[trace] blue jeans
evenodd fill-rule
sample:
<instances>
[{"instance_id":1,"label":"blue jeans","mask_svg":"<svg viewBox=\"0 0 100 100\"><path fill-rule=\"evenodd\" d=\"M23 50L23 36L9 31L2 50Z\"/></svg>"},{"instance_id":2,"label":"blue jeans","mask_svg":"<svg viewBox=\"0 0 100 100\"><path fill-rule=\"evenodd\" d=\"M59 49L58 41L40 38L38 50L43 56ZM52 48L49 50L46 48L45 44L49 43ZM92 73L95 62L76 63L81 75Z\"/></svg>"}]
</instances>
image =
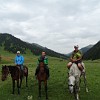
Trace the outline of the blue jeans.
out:
<instances>
[{"instance_id":1,"label":"blue jeans","mask_svg":"<svg viewBox=\"0 0 100 100\"><path fill-rule=\"evenodd\" d=\"M22 65L18 65L22 71L23 69L23 64Z\"/></svg>"},{"instance_id":2,"label":"blue jeans","mask_svg":"<svg viewBox=\"0 0 100 100\"><path fill-rule=\"evenodd\" d=\"M20 69L23 70L23 65L22 66L21 64Z\"/></svg>"}]
</instances>

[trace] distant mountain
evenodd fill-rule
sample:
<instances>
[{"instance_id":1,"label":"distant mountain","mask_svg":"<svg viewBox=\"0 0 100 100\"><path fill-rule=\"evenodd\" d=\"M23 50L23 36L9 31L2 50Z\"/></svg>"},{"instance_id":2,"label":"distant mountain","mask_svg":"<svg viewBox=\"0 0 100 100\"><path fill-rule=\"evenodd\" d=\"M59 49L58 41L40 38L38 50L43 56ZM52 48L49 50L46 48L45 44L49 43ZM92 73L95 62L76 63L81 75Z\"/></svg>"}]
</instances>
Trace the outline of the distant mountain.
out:
<instances>
[{"instance_id":1,"label":"distant mountain","mask_svg":"<svg viewBox=\"0 0 100 100\"><path fill-rule=\"evenodd\" d=\"M83 59L90 60L100 59L100 41L97 42L99 43L97 43L90 49L84 54Z\"/></svg>"},{"instance_id":2,"label":"distant mountain","mask_svg":"<svg viewBox=\"0 0 100 100\"><path fill-rule=\"evenodd\" d=\"M88 45L88 46L82 48L81 47L80 52L81 50L84 55L89 49L93 47L93 45ZM73 52L71 52L66 55L69 57L70 57L72 53Z\"/></svg>"},{"instance_id":3,"label":"distant mountain","mask_svg":"<svg viewBox=\"0 0 100 100\"><path fill-rule=\"evenodd\" d=\"M93 45L89 45L80 49L84 55L91 47L92 49Z\"/></svg>"},{"instance_id":4,"label":"distant mountain","mask_svg":"<svg viewBox=\"0 0 100 100\"><path fill-rule=\"evenodd\" d=\"M61 58L59 57L63 58L67 58L68 57L63 54L58 53L45 47L43 47L35 43L30 44L30 43L25 42L15 37L10 34L4 33L0 33L0 47L1 47L6 51L14 53L16 53L17 50L21 51L21 53L26 54L27 53L27 49L28 50L34 54L35 55L40 55L42 51L45 51L47 55L54 57L58 57Z\"/></svg>"}]
</instances>

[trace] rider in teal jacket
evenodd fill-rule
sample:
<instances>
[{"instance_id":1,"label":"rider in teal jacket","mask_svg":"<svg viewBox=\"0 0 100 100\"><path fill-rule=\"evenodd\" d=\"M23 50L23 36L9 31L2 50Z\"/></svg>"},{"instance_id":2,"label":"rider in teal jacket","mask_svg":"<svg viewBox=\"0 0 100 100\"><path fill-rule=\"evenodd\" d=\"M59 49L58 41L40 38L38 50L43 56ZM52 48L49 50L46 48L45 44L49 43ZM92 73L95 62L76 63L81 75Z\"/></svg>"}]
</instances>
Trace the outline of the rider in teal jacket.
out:
<instances>
[{"instance_id":1,"label":"rider in teal jacket","mask_svg":"<svg viewBox=\"0 0 100 100\"><path fill-rule=\"evenodd\" d=\"M44 62L46 72L48 76L48 79L50 75L49 72L48 63L48 59L45 52L42 52L41 56L38 58L38 64L36 69L35 76L38 74L39 70L39 64L40 62Z\"/></svg>"}]
</instances>

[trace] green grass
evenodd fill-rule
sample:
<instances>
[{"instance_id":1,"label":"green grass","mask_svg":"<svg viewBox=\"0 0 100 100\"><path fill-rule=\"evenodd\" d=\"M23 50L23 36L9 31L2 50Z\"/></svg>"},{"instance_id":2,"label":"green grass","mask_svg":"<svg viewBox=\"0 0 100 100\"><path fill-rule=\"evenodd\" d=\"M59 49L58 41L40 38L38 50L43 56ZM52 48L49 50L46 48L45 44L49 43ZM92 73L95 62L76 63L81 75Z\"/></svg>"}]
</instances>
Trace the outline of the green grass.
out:
<instances>
[{"instance_id":1,"label":"green grass","mask_svg":"<svg viewBox=\"0 0 100 100\"><path fill-rule=\"evenodd\" d=\"M21 92L21 93L20 97L17 93L17 87L15 90L15 94L13 95L11 94L12 90L12 83L10 75L9 76L7 80L3 82L0 79L0 100L27 100L27 97L32 95L33 97L33 99L31 100L38 100L38 83L34 76L35 70L37 63L37 57L35 56L31 56L31 54L29 55L23 55L26 57L25 60L26 62L24 63L28 66L29 70L28 85L28 87L25 87L25 78L23 81ZM68 71L66 67L67 61L63 60L64 61L61 61L57 58L49 57L49 61L50 75L50 79L48 81L48 94L49 100L74 100L74 99L73 95L70 94L68 90L67 81L67 73ZM80 96L80 100L100 100L100 62L89 61L85 61L87 74L87 79L88 83L89 93L86 93L85 90L84 85L82 80L81 87ZM42 95L41 100L45 100L44 84L43 86L42 84ZM16 55L12 55L9 57L13 57ZM10 61L10 62L11 64L14 62Z\"/></svg>"}]
</instances>

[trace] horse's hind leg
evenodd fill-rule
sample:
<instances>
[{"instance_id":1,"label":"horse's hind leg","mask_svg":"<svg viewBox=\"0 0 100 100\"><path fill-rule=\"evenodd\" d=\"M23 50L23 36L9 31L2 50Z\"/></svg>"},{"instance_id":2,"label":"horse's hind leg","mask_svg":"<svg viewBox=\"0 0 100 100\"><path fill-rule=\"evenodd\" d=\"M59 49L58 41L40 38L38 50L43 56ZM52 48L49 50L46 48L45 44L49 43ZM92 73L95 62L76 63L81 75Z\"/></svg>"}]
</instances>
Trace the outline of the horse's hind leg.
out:
<instances>
[{"instance_id":1,"label":"horse's hind leg","mask_svg":"<svg viewBox=\"0 0 100 100\"><path fill-rule=\"evenodd\" d=\"M86 77L86 73L83 74L84 81L86 92L88 92L87 83Z\"/></svg>"},{"instance_id":2,"label":"horse's hind leg","mask_svg":"<svg viewBox=\"0 0 100 100\"><path fill-rule=\"evenodd\" d=\"M20 83L19 88L21 88L22 82L22 76L20 79Z\"/></svg>"},{"instance_id":3,"label":"horse's hind leg","mask_svg":"<svg viewBox=\"0 0 100 100\"><path fill-rule=\"evenodd\" d=\"M17 82L18 94L20 94L20 89L19 80L17 80Z\"/></svg>"},{"instance_id":4,"label":"horse's hind leg","mask_svg":"<svg viewBox=\"0 0 100 100\"><path fill-rule=\"evenodd\" d=\"M39 96L37 97L41 98L41 82L39 82Z\"/></svg>"},{"instance_id":5,"label":"horse's hind leg","mask_svg":"<svg viewBox=\"0 0 100 100\"><path fill-rule=\"evenodd\" d=\"M12 94L14 94L15 86L15 80L12 80L13 88Z\"/></svg>"},{"instance_id":6,"label":"horse's hind leg","mask_svg":"<svg viewBox=\"0 0 100 100\"><path fill-rule=\"evenodd\" d=\"M48 100L48 96L47 89L47 82L48 81L44 82L45 86L46 98L46 100Z\"/></svg>"},{"instance_id":7,"label":"horse's hind leg","mask_svg":"<svg viewBox=\"0 0 100 100\"><path fill-rule=\"evenodd\" d=\"M28 77L27 75L26 77L26 87L28 87L27 81Z\"/></svg>"}]
</instances>

